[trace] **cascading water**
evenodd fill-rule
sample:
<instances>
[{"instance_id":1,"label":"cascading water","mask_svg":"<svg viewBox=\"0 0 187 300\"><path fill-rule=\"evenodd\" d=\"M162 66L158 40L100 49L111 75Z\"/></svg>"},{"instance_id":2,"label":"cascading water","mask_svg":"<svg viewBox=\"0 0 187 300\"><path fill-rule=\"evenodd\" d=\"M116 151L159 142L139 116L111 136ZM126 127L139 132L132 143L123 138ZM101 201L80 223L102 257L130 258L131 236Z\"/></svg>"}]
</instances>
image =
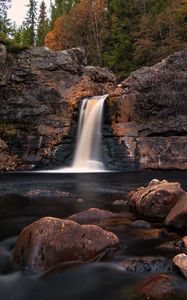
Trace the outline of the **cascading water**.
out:
<instances>
[{"instance_id":1,"label":"cascading water","mask_svg":"<svg viewBox=\"0 0 187 300\"><path fill-rule=\"evenodd\" d=\"M82 105L80 114L78 131L77 144L73 163L72 168L76 170L85 171L104 170L104 166L102 162L100 157L101 139L101 131L102 115L104 102L108 95L102 96L96 96L90 99L84 99Z\"/></svg>"},{"instance_id":2,"label":"cascading water","mask_svg":"<svg viewBox=\"0 0 187 300\"><path fill-rule=\"evenodd\" d=\"M68 168L64 168L56 170L48 171L49 172L67 172L71 173L82 172L100 172L105 171L103 163L102 164L100 155L101 147L101 135L102 137L101 131L102 117L104 102L108 96L107 94L102 96L96 96L91 98L87 98L83 100L80 113L79 122L78 128L77 141L74 158L72 166Z\"/></svg>"}]
</instances>

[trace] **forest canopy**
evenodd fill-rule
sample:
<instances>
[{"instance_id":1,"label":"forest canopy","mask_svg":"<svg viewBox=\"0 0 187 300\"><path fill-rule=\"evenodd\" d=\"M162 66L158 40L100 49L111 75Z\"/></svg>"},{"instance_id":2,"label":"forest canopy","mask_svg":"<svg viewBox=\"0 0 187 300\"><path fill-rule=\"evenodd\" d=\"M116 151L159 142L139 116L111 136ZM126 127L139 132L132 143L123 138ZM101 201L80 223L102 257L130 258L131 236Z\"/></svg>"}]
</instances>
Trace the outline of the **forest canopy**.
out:
<instances>
[{"instance_id":1,"label":"forest canopy","mask_svg":"<svg viewBox=\"0 0 187 300\"><path fill-rule=\"evenodd\" d=\"M17 27L8 20L7 15L7 10L11 4L11 0L0 0L0 38L9 39L20 46L45 46L54 50L61 50L73 47L84 47L89 64L104 66L111 68L119 77L124 77L134 70L141 66L148 66L153 64L172 53L187 46L187 0L55 0L51 1L50 10L48 15L44 0L38 5L36 0L29 0L27 14L21 26Z\"/></svg>"}]
</instances>

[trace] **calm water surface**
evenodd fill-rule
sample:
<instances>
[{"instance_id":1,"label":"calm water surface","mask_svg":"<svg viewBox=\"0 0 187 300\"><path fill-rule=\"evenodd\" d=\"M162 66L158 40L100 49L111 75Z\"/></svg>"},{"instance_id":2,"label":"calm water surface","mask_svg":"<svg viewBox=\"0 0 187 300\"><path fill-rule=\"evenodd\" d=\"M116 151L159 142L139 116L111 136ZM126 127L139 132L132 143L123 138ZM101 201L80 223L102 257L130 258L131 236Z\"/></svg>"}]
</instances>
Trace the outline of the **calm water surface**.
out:
<instances>
[{"instance_id":1,"label":"calm water surface","mask_svg":"<svg viewBox=\"0 0 187 300\"><path fill-rule=\"evenodd\" d=\"M84 174L24 173L0 173L0 180L0 296L0 300L59 300L82 300L86 299L111 300L121 299L128 300L144 299L137 295L136 288L146 274L136 275L127 273L116 263L129 255L160 255L153 242L147 243L140 241L133 241L133 230L129 230L127 226L119 224L112 224L110 229L117 234L121 242L121 246L120 251L110 257L103 262L88 264L77 264L70 266L65 270L48 275L33 275L20 272L10 259L11 251L16 239L16 236L23 227L44 216L51 216L64 218L74 213L93 207L115 211L126 211L126 207L113 206L114 201L119 200L126 200L129 191L146 184L154 178L180 182L183 188L187 190L187 172L173 171L146 171L142 172L128 172L124 173L116 172L112 173ZM179 278L179 290L186 289L186 282Z\"/></svg>"}]
</instances>

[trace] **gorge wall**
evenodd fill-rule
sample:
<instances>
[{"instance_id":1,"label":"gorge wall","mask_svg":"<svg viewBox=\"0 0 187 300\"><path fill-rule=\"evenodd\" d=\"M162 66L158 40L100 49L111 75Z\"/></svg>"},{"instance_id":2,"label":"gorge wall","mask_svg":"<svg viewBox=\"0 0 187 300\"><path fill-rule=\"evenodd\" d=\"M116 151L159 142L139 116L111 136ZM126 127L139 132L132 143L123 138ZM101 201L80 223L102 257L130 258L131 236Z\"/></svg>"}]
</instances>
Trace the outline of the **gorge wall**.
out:
<instances>
[{"instance_id":1,"label":"gorge wall","mask_svg":"<svg viewBox=\"0 0 187 300\"><path fill-rule=\"evenodd\" d=\"M44 169L67 166L71 163L76 141L76 133L80 104L82 98L96 95L109 94L105 106L103 130L103 144L102 148L103 158L107 167L114 169L137 168L167 168L187 169L187 54L186 50L176 53L151 68L142 68L133 73L125 80L117 86L114 74L105 68L86 66L86 62L84 50L79 48L56 52L42 48L34 48L17 52L11 51L4 45L0 43L0 158L0 171L17 170Z\"/></svg>"}]
</instances>

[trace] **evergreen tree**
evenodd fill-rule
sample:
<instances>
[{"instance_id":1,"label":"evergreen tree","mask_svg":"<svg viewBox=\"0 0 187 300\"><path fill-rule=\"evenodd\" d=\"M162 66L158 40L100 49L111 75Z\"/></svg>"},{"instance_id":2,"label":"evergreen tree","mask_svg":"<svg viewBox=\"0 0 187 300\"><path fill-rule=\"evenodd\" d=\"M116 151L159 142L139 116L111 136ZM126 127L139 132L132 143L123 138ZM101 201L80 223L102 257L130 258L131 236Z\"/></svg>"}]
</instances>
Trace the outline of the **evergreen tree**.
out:
<instances>
[{"instance_id":1,"label":"evergreen tree","mask_svg":"<svg viewBox=\"0 0 187 300\"><path fill-rule=\"evenodd\" d=\"M10 6L11 0L0 0L0 33L1 37L6 37L9 32L10 32L10 28L11 26L10 21L7 17L7 11Z\"/></svg>"},{"instance_id":2,"label":"evergreen tree","mask_svg":"<svg viewBox=\"0 0 187 300\"><path fill-rule=\"evenodd\" d=\"M23 23L24 30L23 35L23 44L29 45L32 46L35 44L36 40L36 31L37 13L37 1L35 0L29 0L28 9L26 17L24 22Z\"/></svg>"},{"instance_id":3,"label":"evergreen tree","mask_svg":"<svg viewBox=\"0 0 187 300\"><path fill-rule=\"evenodd\" d=\"M44 1L43 0L40 6L40 9L38 21L37 36L37 45L39 46L43 46L44 44L45 35L47 34L49 27L49 23L47 17L46 10L46 6Z\"/></svg>"}]
</instances>

